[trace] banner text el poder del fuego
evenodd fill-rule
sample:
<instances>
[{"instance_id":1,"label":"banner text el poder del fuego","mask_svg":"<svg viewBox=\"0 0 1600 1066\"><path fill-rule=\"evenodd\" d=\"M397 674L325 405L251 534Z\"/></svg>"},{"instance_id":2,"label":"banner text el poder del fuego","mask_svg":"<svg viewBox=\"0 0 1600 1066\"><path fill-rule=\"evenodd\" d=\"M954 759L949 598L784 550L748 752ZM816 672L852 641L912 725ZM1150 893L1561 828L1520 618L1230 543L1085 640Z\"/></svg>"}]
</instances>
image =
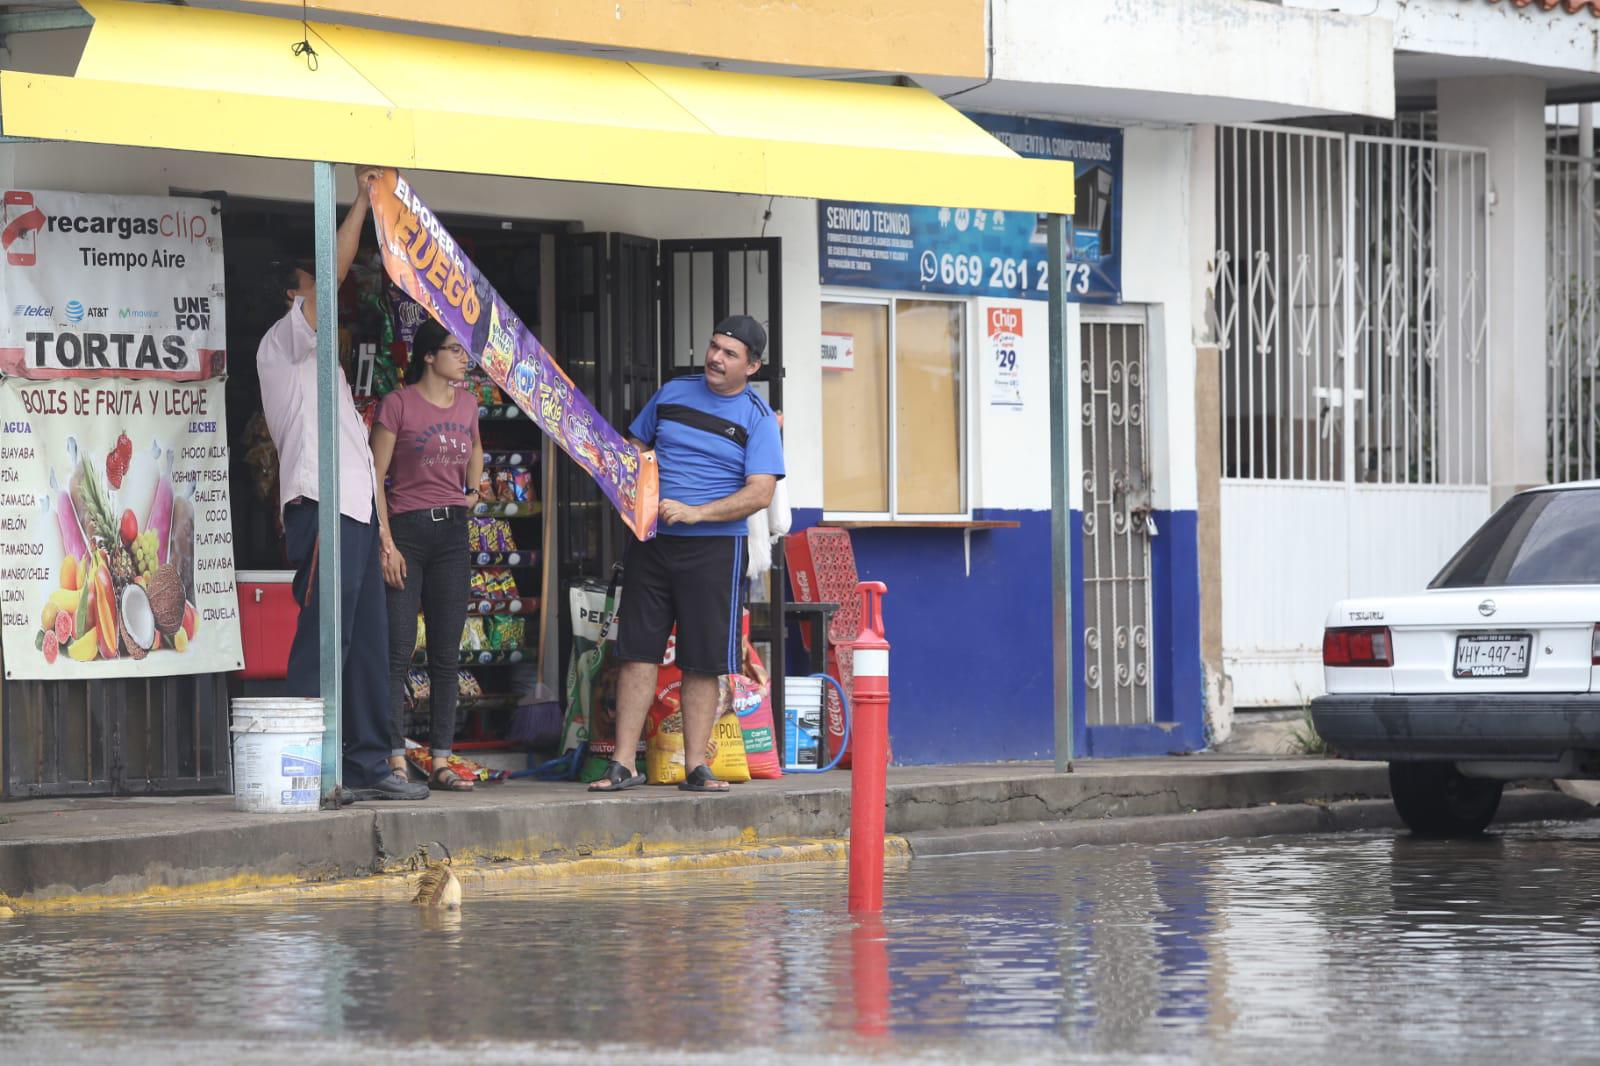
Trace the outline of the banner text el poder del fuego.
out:
<instances>
[{"instance_id":1,"label":"banner text el poder del fuego","mask_svg":"<svg viewBox=\"0 0 1600 1066\"><path fill-rule=\"evenodd\" d=\"M403 177L387 168L372 182L370 193L378 241L388 275L467 348L472 358L552 440L592 477L638 539L647 540L655 536L659 498L659 480L653 452L637 449L601 415L487 281Z\"/></svg>"}]
</instances>

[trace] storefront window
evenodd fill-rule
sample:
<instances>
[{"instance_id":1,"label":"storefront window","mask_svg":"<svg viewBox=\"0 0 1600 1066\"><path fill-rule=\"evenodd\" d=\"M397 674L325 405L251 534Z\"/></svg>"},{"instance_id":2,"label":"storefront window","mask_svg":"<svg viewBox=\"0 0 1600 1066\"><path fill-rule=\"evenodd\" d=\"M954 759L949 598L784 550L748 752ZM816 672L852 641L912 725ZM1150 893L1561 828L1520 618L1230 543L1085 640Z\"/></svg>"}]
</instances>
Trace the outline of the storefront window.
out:
<instances>
[{"instance_id":1,"label":"storefront window","mask_svg":"<svg viewBox=\"0 0 1600 1066\"><path fill-rule=\"evenodd\" d=\"M967 335L965 305L962 301L892 298L866 301L836 299L823 302L824 509L831 514L895 518L963 516L967 510L963 457L964 366Z\"/></svg>"},{"instance_id":2,"label":"storefront window","mask_svg":"<svg viewBox=\"0 0 1600 1066\"><path fill-rule=\"evenodd\" d=\"M824 426L824 506L827 511L879 513L889 511L889 436L886 415L889 399L889 306L885 303L824 302L821 323L825 338L836 346L836 364L823 371L822 394Z\"/></svg>"}]
</instances>

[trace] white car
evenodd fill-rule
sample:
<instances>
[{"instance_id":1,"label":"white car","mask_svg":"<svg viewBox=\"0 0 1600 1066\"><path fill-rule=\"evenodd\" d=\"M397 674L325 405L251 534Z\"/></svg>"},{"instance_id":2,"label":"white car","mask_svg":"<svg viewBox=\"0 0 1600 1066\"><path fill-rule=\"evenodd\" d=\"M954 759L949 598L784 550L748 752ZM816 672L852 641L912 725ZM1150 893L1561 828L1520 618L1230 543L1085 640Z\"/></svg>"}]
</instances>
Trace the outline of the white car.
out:
<instances>
[{"instance_id":1,"label":"white car","mask_svg":"<svg viewBox=\"0 0 1600 1066\"><path fill-rule=\"evenodd\" d=\"M1526 778L1600 778L1600 481L1550 486L1517 494L1487 520L1422 593L1342 601L1331 610L1324 636L1323 657L1327 695L1311 702L1317 732L1343 757L1388 761L1393 800L1403 821L1416 833L1454 836L1481 832L1495 815L1505 781Z\"/></svg>"}]
</instances>

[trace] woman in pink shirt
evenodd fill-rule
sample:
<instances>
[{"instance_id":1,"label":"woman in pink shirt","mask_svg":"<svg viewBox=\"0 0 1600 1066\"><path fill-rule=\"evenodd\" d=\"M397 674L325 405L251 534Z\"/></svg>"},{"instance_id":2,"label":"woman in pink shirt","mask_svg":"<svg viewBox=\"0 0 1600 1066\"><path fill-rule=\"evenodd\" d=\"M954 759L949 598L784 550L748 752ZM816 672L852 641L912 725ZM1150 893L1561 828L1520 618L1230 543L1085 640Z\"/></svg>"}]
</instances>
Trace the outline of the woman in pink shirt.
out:
<instances>
[{"instance_id":1,"label":"woman in pink shirt","mask_svg":"<svg viewBox=\"0 0 1600 1066\"><path fill-rule=\"evenodd\" d=\"M476 396L456 386L465 378L469 363L467 350L431 319L417 329L405 378L407 385L383 398L370 434L381 528L381 562L388 593L390 657L391 764L404 769L405 684L415 646L419 603L428 633L428 669L431 685L431 752L434 769L429 786L440 790L471 791L471 781L448 767L455 732L458 697L459 646L466 619L470 579L467 522L484 462L478 426Z\"/></svg>"}]
</instances>

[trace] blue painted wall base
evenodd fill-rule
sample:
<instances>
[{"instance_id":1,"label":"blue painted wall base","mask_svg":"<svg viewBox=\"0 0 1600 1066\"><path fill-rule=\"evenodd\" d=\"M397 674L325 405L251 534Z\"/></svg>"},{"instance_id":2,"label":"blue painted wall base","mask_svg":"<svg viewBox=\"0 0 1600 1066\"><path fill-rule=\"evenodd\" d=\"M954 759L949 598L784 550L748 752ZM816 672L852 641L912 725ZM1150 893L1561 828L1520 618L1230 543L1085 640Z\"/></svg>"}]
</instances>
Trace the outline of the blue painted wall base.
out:
<instances>
[{"instance_id":1,"label":"blue painted wall base","mask_svg":"<svg viewBox=\"0 0 1600 1066\"><path fill-rule=\"evenodd\" d=\"M974 515L981 520L1017 521L1020 527L970 532L970 574L963 530L911 528L851 531L860 578L886 582L885 620L891 645L892 745L897 764L932 764L1053 758L1049 512L990 510ZM1195 512L1157 512L1158 535L1152 543L1152 659L1156 726L1088 728L1083 720L1084 690L1082 654L1075 661L1075 746L1078 757L1153 755L1197 750L1204 745L1204 695L1199 644L1199 594ZM1072 512L1073 574L1082 575L1082 512ZM1082 649L1083 585L1074 580L1073 603L1078 649ZM799 531L821 521L819 510L796 509L793 527Z\"/></svg>"}]
</instances>

